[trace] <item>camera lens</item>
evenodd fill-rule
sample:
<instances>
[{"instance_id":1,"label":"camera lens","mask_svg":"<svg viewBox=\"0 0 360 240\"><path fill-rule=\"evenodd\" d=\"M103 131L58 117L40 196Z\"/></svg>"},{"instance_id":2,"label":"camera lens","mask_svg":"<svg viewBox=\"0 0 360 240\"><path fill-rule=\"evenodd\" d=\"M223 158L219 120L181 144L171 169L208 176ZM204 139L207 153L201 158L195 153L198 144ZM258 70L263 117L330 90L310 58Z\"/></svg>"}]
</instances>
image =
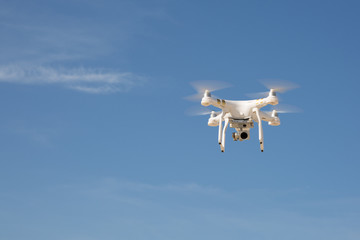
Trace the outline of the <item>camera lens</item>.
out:
<instances>
[{"instance_id":1,"label":"camera lens","mask_svg":"<svg viewBox=\"0 0 360 240\"><path fill-rule=\"evenodd\" d=\"M242 132L240 136L242 140L243 139L245 139L249 136L248 135L246 132Z\"/></svg>"}]
</instances>

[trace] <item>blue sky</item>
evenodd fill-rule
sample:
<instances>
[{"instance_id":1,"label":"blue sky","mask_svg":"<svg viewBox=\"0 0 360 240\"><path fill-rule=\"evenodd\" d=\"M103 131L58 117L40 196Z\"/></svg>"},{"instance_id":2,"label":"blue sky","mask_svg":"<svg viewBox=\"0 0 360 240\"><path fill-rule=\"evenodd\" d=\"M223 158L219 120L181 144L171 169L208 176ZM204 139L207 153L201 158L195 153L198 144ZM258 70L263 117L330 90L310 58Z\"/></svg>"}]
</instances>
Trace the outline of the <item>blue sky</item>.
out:
<instances>
[{"instance_id":1,"label":"blue sky","mask_svg":"<svg viewBox=\"0 0 360 240\"><path fill-rule=\"evenodd\" d=\"M61 1L1 1L0 30L0 238L8 240L32 239L36 240L167 239L330 239L360 239L360 209L358 136L359 130L357 123L359 116L356 98L359 86L359 2L355 1L179 1L172 0L134 1L89 1L83 0ZM227 99L246 99L246 93L265 91L260 79L283 79L300 84L300 88L282 94L282 101L302 108L302 113L281 115L282 124L278 127L264 126L265 153L260 153L256 126L251 132L251 140L239 143L231 140L229 128L225 154L221 153L217 141L217 128L207 127L207 116L190 117L183 113L195 103L185 101L183 97L195 93L189 83L198 80L217 80L231 83L233 87L216 92L217 96Z\"/></svg>"}]
</instances>

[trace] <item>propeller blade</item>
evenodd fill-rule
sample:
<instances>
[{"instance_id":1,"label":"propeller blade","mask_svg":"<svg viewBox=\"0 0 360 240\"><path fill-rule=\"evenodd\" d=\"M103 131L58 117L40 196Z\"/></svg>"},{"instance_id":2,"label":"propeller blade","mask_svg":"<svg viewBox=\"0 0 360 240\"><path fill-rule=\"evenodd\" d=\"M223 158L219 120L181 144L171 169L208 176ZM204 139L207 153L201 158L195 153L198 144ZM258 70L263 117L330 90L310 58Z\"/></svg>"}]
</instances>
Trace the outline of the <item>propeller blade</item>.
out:
<instances>
[{"instance_id":1,"label":"propeller blade","mask_svg":"<svg viewBox=\"0 0 360 240\"><path fill-rule=\"evenodd\" d=\"M219 81L211 80L207 80L203 81L197 81L190 83L197 92L196 94L189 96L185 97L186 100L193 101L197 101L203 97L205 91L207 90L210 92L222 89L227 88L231 86L229 83Z\"/></svg>"},{"instance_id":2,"label":"propeller blade","mask_svg":"<svg viewBox=\"0 0 360 240\"><path fill-rule=\"evenodd\" d=\"M195 106L190 108L185 111L186 114L192 116L204 115L208 115L212 113L213 111L214 110L212 110L208 108ZM215 113L216 115L220 113L221 112L216 112L214 111Z\"/></svg>"},{"instance_id":3,"label":"propeller blade","mask_svg":"<svg viewBox=\"0 0 360 240\"><path fill-rule=\"evenodd\" d=\"M191 83L191 84L195 89L197 92L201 92L203 93L207 90L211 92L214 91L230 87L231 86L229 83L213 80L203 80L201 81L196 81Z\"/></svg>"},{"instance_id":4,"label":"propeller blade","mask_svg":"<svg viewBox=\"0 0 360 240\"><path fill-rule=\"evenodd\" d=\"M303 112L301 111L303 110L298 107L292 105L284 104L280 104L273 106L271 109L271 111L265 111L269 113L270 113L274 110L276 110L277 113L296 113Z\"/></svg>"},{"instance_id":5,"label":"propeller blade","mask_svg":"<svg viewBox=\"0 0 360 240\"><path fill-rule=\"evenodd\" d=\"M202 98L204 94L202 93L198 93L196 94L184 97L184 99L188 100L189 101L198 101Z\"/></svg>"},{"instance_id":6,"label":"propeller blade","mask_svg":"<svg viewBox=\"0 0 360 240\"><path fill-rule=\"evenodd\" d=\"M264 80L260 80L260 81L264 86L270 90L272 89L279 93L283 93L285 92L299 87L300 86L292 82L284 80L270 79L266 79ZM246 94L246 96L253 98L264 98L268 96L269 95L269 91L265 92L262 92Z\"/></svg>"},{"instance_id":7,"label":"propeller blade","mask_svg":"<svg viewBox=\"0 0 360 240\"><path fill-rule=\"evenodd\" d=\"M274 89L276 92L283 93L285 92L299 87L300 86L292 82L284 80L270 79L266 79L260 81L262 84L270 90L270 89Z\"/></svg>"}]
</instances>

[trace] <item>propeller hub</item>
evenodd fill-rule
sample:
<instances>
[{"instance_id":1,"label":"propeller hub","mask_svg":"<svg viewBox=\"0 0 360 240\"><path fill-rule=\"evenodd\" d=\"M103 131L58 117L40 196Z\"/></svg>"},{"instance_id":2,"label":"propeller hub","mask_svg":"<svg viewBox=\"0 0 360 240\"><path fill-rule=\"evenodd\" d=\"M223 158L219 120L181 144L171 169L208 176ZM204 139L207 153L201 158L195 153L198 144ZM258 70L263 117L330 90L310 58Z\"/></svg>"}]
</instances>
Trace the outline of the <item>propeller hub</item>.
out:
<instances>
[{"instance_id":1,"label":"propeller hub","mask_svg":"<svg viewBox=\"0 0 360 240\"><path fill-rule=\"evenodd\" d=\"M209 90L205 90L204 95L204 97L211 97L211 94Z\"/></svg>"},{"instance_id":2,"label":"propeller hub","mask_svg":"<svg viewBox=\"0 0 360 240\"><path fill-rule=\"evenodd\" d=\"M269 96L274 96L275 97L276 96L276 92L275 89L270 89Z\"/></svg>"}]
</instances>

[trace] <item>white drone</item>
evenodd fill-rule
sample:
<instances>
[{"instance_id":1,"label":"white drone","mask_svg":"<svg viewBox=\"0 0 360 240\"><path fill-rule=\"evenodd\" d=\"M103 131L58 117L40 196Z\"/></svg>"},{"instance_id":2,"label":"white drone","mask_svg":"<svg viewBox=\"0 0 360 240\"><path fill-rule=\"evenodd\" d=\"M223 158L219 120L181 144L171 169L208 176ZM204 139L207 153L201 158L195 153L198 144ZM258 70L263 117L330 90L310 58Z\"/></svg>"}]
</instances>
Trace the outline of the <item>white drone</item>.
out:
<instances>
[{"instance_id":1,"label":"white drone","mask_svg":"<svg viewBox=\"0 0 360 240\"><path fill-rule=\"evenodd\" d=\"M264 149L264 139L263 134L262 121L267 121L270 126L280 126L279 112L290 112L288 111L274 109L270 112L263 111L259 110L267 105L277 105L279 102L276 92L282 92L297 87L296 85L288 82L275 83L275 82L265 84L269 90L264 98L261 98L253 100L239 101L219 99L212 96L210 92L227 87L224 83L213 81L202 82L200 81L192 83L193 87L198 91L198 94L188 97L188 99L193 99L201 96L201 105L207 107L211 105L222 110L218 112L213 111L205 113L211 113L208 121L208 125L214 127L219 125L218 136L218 142L223 153L225 150L225 133L229 124L231 128L235 128L236 132L232 134L233 141L242 141L250 139L250 128L254 128L254 121L258 123L259 138L261 153ZM203 85L217 85L211 87ZM204 114L204 112L199 114Z\"/></svg>"}]
</instances>

